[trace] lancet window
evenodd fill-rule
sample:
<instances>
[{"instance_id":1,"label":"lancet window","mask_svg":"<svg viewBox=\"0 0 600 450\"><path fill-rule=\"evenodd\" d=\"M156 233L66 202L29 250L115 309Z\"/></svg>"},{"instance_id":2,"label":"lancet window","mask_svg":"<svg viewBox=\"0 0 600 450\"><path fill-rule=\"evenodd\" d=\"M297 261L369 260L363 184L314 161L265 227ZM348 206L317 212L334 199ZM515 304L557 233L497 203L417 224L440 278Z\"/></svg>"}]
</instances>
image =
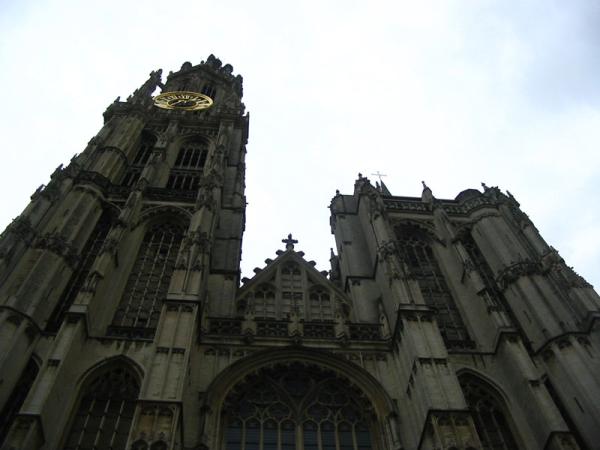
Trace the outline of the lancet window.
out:
<instances>
[{"instance_id":1,"label":"lancet window","mask_svg":"<svg viewBox=\"0 0 600 450\"><path fill-rule=\"evenodd\" d=\"M80 400L63 448L65 450L125 450L128 437L133 418L136 400L139 393L139 384L133 375L125 368L120 367L105 371L93 379L85 389Z\"/></svg>"},{"instance_id":2,"label":"lancet window","mask_svg":"<svg viewBox=\"0 0 600 450\"><path fill-rule=\"evenodd\" d=\"M157 325L162 303L166 296L171 276L173 272L177 255L182 238L183 231L180 226L169 223L160 223L151 227L146 233L126 285L125 290L109 330L110 335L124 335L132 337L151 338Z\"/></svg>"},{"instance_id":3,"label":"lancet window","mask_svg":"<svg viewBox=\"0 0 600 450\"><path fill-rule=\"evenodd\" d=\"M143 133L140 145L132 163L128 169L121 183L122 186L133 187L138 181L144 167L150 158L156 141L155 137L148 133Z\"/></svg>"},{"instance_id":4,"label":"lancet window","mask_svg":"<svg viewBox=\"0 0 600 450\"><path fill-rule=\"evenodd\" d=\"M503 295L496 282L492 271L489 265L485 259L478 246L470 233L464 233L461 238L461 242L468 254L471 261L477 270L486 287L484 291L479 293L479 295L486 297L491 304L498 308L503 308L504 303L505 301Z\"/></svg>"},{"instance_id":5,"label":"lancet window","mask_svg":"<svg viewBox=\"0 0 600 450\"><path fill-rule=\"evenodd\" d=\"M273 287L268 284L264 284L259 286L254 293L254 299L253 303L255 316L258 318L276 318L275 299L275 292Z\"/></svg>"},{"instance_id":6,"label":"lancet window","mask_svg":"<svg viewBox=\"0 0 600 450\"><path fill-rule=\"evenodd\" d=\"M101 216L84 247L82 251L78 266L75 269L58 303L49 319L45 330L51 332L56 332L60 326L69 308L82 287L97 257L101 250L111 226L110 215L105 211Z\"/></svg>"},{"instance_id":7,"label":"lancet window","mask_svg":"<svg viewBox=\"0 0 600 450\"><path fill-rule=\"evenodd\" d=\"M519 448L509 426L499 397L491 387L476 377L471 375L462 375L459 379L468 406L472 413L476 428L484 450L515 450Z\"/></svg>"},{"instance_id":8,"label":"lancet window","mask_svg":"<svg viewBox=\"0 0 600 450\"><path fill-rule=\"evenodd\" d=\"M437 322L447 347L462 347L469 341L469 337L459 312L433 252L429 237L418 227L411 225L400 225L395 228L400 256L407 266L412 277L417 280L423 296L426 303L437 310Z\"/></svg>"},{"instance_id":9,"label":"lancet window","mask_svg":"<svg viewBox=\"0 0 600 450\"><path fill-rule=\"evenodd\" d=\"M202 140L196 139L184 143L178 153L173 169L170 174L167 184L167 188L178 190L197 190L202 170L206 162L208 152L206 143Z\"/></svg>"},{"instance_id":10,"label":"lancet window","mask_svg":"<svg viewBox=\"0 0 600 450\"><path fill-rule=\"evenodd\" d=\"M499 291L492 271L480 250L470 233L464 233L461 239L461 241L471 260L477 269L485 284L488 290L494 293Z\"/></svg>"},{"instance_id":11,"label":"lancet window","mask_svg":"<svg viewBox=\"0 0 600 450\"><path fill-rule=\"evenodd\" d=\"M302 319L305 315L304 295L302 280L302 272L298 264L294 262L287 262L281 269L281 293L282 299L281 304L282 308L282 312L285 316L294 310Z\"/></svg>"},{"instance_id":12,"label":"lancet window","mask_svg":"<svg viewBox=\"0 0 600 450\"><path fill-rule=\"evenodd\" d=\"M233 388L226 398L222 410L224 420L223 449L228 450L370 450L376 448L372 438L373 418L372 406L361 391L346 379L342 379L332 372L294 362L288 366L262 370Z\"/></svg>"},{"instance_id":13,"label":"lancet window","mask_svg":"<svg viewBox=\"0 0 600 450\"><path fill-rule=\"evenodd\" d=\"M333 320L333 314L332 299L330 293L321 286L316 286L311 289L309 295L309 312L310 320L326 321Z\"/></svg>"},{"instance_id":14,"label":"lancet window","mask_svg":"<svg viewBox=\"0 0 600 450\"><path fill-rule=\"evenodd\" d=\"M0 412L0 446L8 434L8 433L13 422L25 400L37 376L39 369L37 365L33 359L30 359L22 373L13 391Z\"/></svg>"}]
</instances>

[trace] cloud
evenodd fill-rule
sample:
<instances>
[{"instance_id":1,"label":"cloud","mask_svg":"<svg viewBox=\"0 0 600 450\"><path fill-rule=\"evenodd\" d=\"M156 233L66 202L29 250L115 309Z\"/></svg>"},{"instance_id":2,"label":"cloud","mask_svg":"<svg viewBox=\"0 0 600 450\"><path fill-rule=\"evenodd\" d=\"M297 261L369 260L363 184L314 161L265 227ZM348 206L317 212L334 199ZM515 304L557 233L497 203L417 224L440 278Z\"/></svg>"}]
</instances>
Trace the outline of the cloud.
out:
<instances>
[{"instance_id":1,"label":"cloud","mask_svg":"<svg viewBox=\"0 0 600 450\"><path fill-rule=\"evenodd\" d=\"M600 285L600 257L592 245L600 235L600 214L597 209L600 127L598 83L599 5L584 1L450 1L298 2L287 4L271 1L243 2L171 2L168 15L160 2L86 2L48 0L34 3L20 2L3 11L0 51L4 105L0 122L3 145L0 188L6 195L0 222L5 225L28 203L28 196L60 162L67 162L101 127L103 110L117 95L128 96L153 69L177 70L185 60L197 63L213 52L244 76L245 102L251 115L247 178L248 220L244 243L243 272L247 276L277 249L289 231L300 239L299 248L326 270L332 241L326 206L336 189L350 193L357 173L386 172L386 183L395 195L420 195L420 180L425 179L438 197L453 198L457 193L482 181L513 191L547 240L590 281Z\"/></svg>"}]
</instances>

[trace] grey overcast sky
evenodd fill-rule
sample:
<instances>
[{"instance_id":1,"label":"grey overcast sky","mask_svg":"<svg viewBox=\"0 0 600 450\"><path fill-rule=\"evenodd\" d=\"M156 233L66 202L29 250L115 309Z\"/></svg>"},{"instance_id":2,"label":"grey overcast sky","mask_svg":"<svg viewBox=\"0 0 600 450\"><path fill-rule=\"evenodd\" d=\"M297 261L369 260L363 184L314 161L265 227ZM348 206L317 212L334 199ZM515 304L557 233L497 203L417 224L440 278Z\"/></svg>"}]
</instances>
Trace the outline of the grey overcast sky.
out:
<instances>
[{"instance_id":1,"label":"grey overcast sky","mask_svg":"<svg viewBox=\"0 0 600 450\"><path fill-rule=\"evenodd\" d=\"M394 195L419 196L424 179L438 198L453 198L461 191L484 183L512 191L549 243L590 282L600 287L600 85L600 2L595 0L329 1L116 1L0 0L0 83L2 89L0 173L1 229L20 213L39 184L46 183L53 169L81 151L102 125L102 112L116 96L126 97L145 80L152 69L177 70L185 60L195 65L212 53L244 77L244 101L251 116L247 166L247 226L244 238L242 269L245 277L283 245L280 240L291 231L308 259L316 260L319 271L328 269L329 248L334 246L329 230L327 205L337 189L350 194L358 172L368 175L378 170L389 175L384 180Z\"/></svg>"}]
</instances>

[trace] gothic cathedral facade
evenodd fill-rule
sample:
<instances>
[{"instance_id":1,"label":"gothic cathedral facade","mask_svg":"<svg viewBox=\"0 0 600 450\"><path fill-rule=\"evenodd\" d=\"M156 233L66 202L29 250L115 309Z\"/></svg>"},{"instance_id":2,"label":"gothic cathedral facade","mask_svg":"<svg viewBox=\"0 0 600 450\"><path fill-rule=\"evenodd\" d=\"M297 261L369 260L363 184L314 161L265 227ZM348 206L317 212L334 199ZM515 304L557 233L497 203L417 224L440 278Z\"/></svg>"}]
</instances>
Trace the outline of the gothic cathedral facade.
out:
<instances>
[{"instance_id":1,"label":"gothic cathedral facade","mask_svg":"<svg viewBox=\"0 0 600 450\"><path fill-rule=\"evenodd\" d=\"M2 449L129 450L331 450L600 449L600 296L542 238L514 197L494 187L464 190L453 200L437 199L425 184L420 198L392 196L387 187L359 175L352 195L335 194L331 202L331 228L336 244L329 271L319 273L290 236L253 278L240 280L241 246L245 220L245 158L249 119L242 102L242 78L212 55L204 62L169 74L164 85L158 70L125 101L115 100L104 113L105 125L82 152L52 174L50 182L33 193L30 203L0 237L0 445ZM162 106L152 95L159 86L164 94Z\"/></svg>"}]
</instances>

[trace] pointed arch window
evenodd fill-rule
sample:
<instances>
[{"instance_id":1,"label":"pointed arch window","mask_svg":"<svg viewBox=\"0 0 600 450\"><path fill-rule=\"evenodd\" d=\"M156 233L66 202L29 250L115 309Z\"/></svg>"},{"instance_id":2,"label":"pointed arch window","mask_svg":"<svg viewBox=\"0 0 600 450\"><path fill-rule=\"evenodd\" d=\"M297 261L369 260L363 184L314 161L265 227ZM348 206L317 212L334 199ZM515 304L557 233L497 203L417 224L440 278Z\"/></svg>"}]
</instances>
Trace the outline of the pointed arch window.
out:
<instances>
[{"instance_id":1,"label":"pointed arch window","mask_svg":"<svg viewBox=\"0 0 600 450\"><path fill-rule=\"evenodd\" d=\"M501 400L499 396L494 389L478 378L474 376L466 374L459 377L459 381L465 397L468 406L472 413L476 428L484 450L515 450L519 449L508 423Z\"/></svg>"},{"instance_id":2,"label":"pointed arch window","mask_svg":"<svg viewBox=\"0 0 600 450\"><path fill-rule=\"evenodd\" d=\"M51 332L57 332L67 312L83 285L95 261L101 250L107 235L111 227L111 220L109 212L105 211L101 216L82 250L78 266L75 269L61 297L47 323L46 331Z\"/></svg>"},{"instance_id":3,"label":"pointed arch window","mask_svg":"<svg viewBox=\"0 0 600 450\"><path fill-rule=\"evenodd\" d=\"M139 384L134 376L129 371L122 367L117 367L97 375L84 389L65 441L64 450L125 450L126 445L134 414L135 405L139 392Z\"/></svg>"},{"instance_id":4,"label":"pointed arch window","mask_svg":"<svg viewBox=\"0 0 600 450\"><path fill-rule=\"evenodd\" d=\"M329 291L321 286L316 286L311 289L309 293L309 314L310 320L325 321L333 320L333 314L332 299Z\"/></svg>"},{"instance_id":5,"label":"pointed arch window","mask_svg":"<svg viewBox=\"0 0 600 450\"><path fill-rule=\"evenodd\" d=\"M461 237L461 241L470 258L474 264L483 280L486 287L490 292L490 294L495 296L500 293L500 291L495 280L493 273L489 265L485 259L478 246L470 233L464 233Z\"/></svg>"},{"instance_id":6,"label":"pointed arch window","mask_svg":"<svg viewBox=\"0 0 600 450\"><path fill-rule=\"evenodd\" d=\"M436 319L446 345L450 348L470 346L471 342L468 334L452 295L439 266L430 243L429 237L420 229L414 225L405 224L395 227L395 230L400 256L409 269L410 275L417 280L425 301L430 306L434 307L437 312Z\"/></svg>"},{"instance_id":7,"label":"pointed arch window","mask_svg":"<svg viewBox=\"0 0 600 450\"><path fill-rule=\"evenodd\" d=\"M345 379L342 379L332 372L315 367L294 363L287 366L261 370L238 385L229 393L222 408L224 426L223 445L224 450L370 450L376 449L372 431L374 422L372 406L362 392Z\"/></svg>"},{"instance_id":8,"label":"pointed arch window","mask_svg":"<svg viewBox=\"0 0 600 450\"><path fill-rule=\"evenodd\" d=\"M139 148L121 183L122 186L133 187L137 182L145 165L149 160L157 140L151 133L143 132Z\"/></svg>"},{"instance_id":9,"label":"pointed arch window","mask_svg":"<svg viewBox=\"0 0 600 450\"><path fill-rule=\"evenodd\" d=\"M159 319L161 305L166 296L183 233L182 227L178 225L169 223L162 223L153 225L146 233L126 285L125 290L108 332L111 335L145 338L152 338Z\"/></svg>"},{"instance_id":10,"label":"pointed arch window","mask_svg":"<svg viewBox=\"0 0 600 450\"><path fill-rule=\"evenodd\" d=\"M275 292L273 287L268 284L262 284L255 290L253 303L255 316L258 318L276 318L275 299Z\"/></svg>"},{"instance_id":11,"label":"pointed arch window","mask_svg":"<svg viewBox=\"0 0 600 450\"><path fill-rule=\"evenodd\" d=\"M198 189L198 185L202 170L206 162L208 151L207 145L205 141L199 139L195 139L186 142L182 145L177 156L174 166L170 174L167 184L167 188L178 190L194 190Z\"/></svg>"},{"instance_id":12,"label":"pointed arch window","mask_svg":"<svg viewBox=\"0 0 600 450\"><path fill-rule=\"evenodd\" d=\"M298 313L299 317L304 318L305 316L305 311L304 296L302 278L302 272L298 264L294 262L287 262L281 269L281 294L282 298L281 303L281 309L284 316L294 311Z\"/></svg>"},{"instance_id":13,"label":"pointed arch window","mask_svg":"<svg viewBox=\"0 0 600 450\"><path fill-rule=\"evenodd\" d=\"M488 302L489 307L499 310L504 310L510 316L512 321L518 328L518 320L517 322L511 309L506 307L507 303L500 288L497 284L492 270L470 232L465 232L461 237L461 242L482 280L486 288L477 294Z\"/></svg>"}]
</instances>

